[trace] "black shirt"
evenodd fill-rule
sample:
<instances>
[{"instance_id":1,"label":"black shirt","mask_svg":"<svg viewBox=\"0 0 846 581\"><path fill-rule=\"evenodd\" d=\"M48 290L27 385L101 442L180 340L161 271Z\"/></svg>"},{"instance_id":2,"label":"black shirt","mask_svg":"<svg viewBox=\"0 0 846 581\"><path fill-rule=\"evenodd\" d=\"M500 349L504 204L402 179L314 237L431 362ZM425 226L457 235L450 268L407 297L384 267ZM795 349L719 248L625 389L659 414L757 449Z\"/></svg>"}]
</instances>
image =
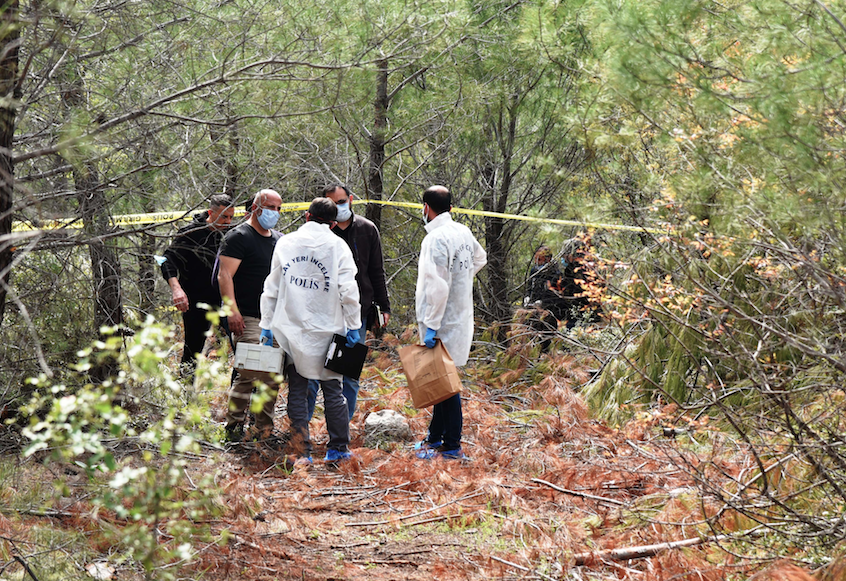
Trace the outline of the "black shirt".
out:
<instances>
[{"instance_id":1,"label":"black shirt","mask_svg":"<svg viewBox=\"0 0 846 581\"><path fill-rule=\"evenodd\" d=\"M264 281L270 272L272 257L276 242L281 237L281 233L271 230L271 236L267 237L260 235L247 221L234 228L225 236L220 255L242 260L233 278L233 282L236 304L242 316L260 318L260 299L263 289Z\"/></svg>"}]
</instances>

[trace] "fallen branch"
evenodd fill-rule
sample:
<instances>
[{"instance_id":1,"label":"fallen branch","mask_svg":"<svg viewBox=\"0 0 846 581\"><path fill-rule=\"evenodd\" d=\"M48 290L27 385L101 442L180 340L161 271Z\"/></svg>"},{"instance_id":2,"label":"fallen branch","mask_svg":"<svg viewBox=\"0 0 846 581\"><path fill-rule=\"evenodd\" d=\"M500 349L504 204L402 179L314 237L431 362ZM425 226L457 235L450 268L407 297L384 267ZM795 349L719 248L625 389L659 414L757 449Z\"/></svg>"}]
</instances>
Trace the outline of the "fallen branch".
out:
<instances>
[{"instance_id":1,"label":"fallen branch","mask_svg":"<svg viewBox=\"0 0 846 581\"><path fill-rule=\"evenodd\" d=\"M354 560L348 561L351 563L365 565L406 565L419 566L419 564L411 561L403 560L370 560L364 559L362 560Z\"/></svg>"},{"instance_id":2,"label":"fallen branch","mask_svg":"<svg viewBox=\"0 0 846 581\"><path fill-rule=\"evenodd\" d=\"M532 482L540 483L560 492L571 495L583 498L611 504L619 506L624 506L626 503L616 500L575 491L562 488L544 480L540 479L532 479Z\"/></svg>"},{"instance_id":3,"label":"fallen branch","mask_svg":"<svg viewBox=\"0 0 846 581\"><path fill-rule=\"evenodd\" d=\"M17 555L13 555L13 559L18 562L22 565L25 571L34 581L38 581L38 579L26 561L21 557Z\"/></svg>"},{"instance_id":4,"label":"fallen branch","mask_svg":"<svg viewBox=\"0 0 846 581\"><path fill-rule=\"evenodd\" d=\"M251 542L236 534L233 536L237 544L241 544L258 551L261 553L268 553L281 559L294 561L294 559L287 552L266 546L263 547Z\"/></svg>"},{"instance_id":5,"label":"fallen branch","mask_svg":"<svg viewBox=\"0 0 846 581\"><path fill-rule=\"evenodd\" d=\"M443 515L408 523L405 523L404 526L413 526L446 520L452 518L456 518L463 515Z\"/></svg>"},{"instance_id":6,"label":"fallen branch","mask_svg":"<svg viewBox=\"0 0 846 581\"><path fill-rule=\"evenodd\" d=\"M52 518L58 518L78 516L76 514L64 511L52 510L47 509L43 510L22 509L18 509L11 507L0 508L0 513L13 515L16 514L30 516Z\"/></svg>"},{"instance_id":7,"label":"fallen branch","mask_svg":"<svg viewBox=\"0 0 846 581\"><path fill-rule=\"evenodd\" d=\"M576 566L585 565L607 560L620 561L650 557L655 555L662 551L672 549L694 546L710 542L725 540L730 535L718 535L709 537L693 538L670 542L617 549L579 553L574 556Z\"/></svg>"}]
</instances>

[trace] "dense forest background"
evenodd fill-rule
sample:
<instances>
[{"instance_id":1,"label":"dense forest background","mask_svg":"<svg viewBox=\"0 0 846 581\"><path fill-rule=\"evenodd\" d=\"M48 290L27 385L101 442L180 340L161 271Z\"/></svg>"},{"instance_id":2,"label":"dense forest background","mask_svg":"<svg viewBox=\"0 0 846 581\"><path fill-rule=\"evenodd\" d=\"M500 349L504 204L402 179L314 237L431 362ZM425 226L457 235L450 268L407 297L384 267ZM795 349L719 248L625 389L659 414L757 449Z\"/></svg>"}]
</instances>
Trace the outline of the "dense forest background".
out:
<instances>
[{"instance_id":1,"label":"dense forest background","mask_svg":"<svg viewBox=\"0 0 846 581\"><path fill-rule=\"evenodd\" d=\"M705 0L345 1L30 1L3 1L0 34L0 398L4 418L31 429L28 442L74 437L34 425L39 419L86 433L97 421L119 433L116 406L72 420L51 408L54 394L123 387L168 383L154 365L128 368L153 328L164 335L149 361L172 361L166 334L180 324L155 262L182 221L116 226L115 215L203 210L210 195L226 192L242 204L262 187L277 189L286 203L308 201L328 182L345 181L359 199L416 202L429 184L446 184L459 208L633 227L629 230L564 226L486 216L462 216L489 253L476 290L479 337L476 361L504 367L533 251L543 242L558 250L577 235L589 241L592 291L602 303L604 326L597 337L582 330L561 338L566 346L589 349L592 372L581 393L594 416L618 427L654 411L672 435L711 426L751 460L749 471L729 475L695 446L674 459L694 477L704 496L722 502L721 512L703 517L714 532L724 511L741 516L748 529L778 537L777 555L808 547L828 554L846 538L846 456L844 452L846 264L845 260L846 12L840 3L771 0L720 2ZM424 233L417 210L358 204L381 229L397 334L412 321L417 252ZM89 469L115 460L91 442L83 462ZM294 229L299 212L283 214L280 229ZM154 402L164 418L173 400L163 396ZM41 228L55 219L70 220L61 228Z\"/></svg>"}]
</instances>

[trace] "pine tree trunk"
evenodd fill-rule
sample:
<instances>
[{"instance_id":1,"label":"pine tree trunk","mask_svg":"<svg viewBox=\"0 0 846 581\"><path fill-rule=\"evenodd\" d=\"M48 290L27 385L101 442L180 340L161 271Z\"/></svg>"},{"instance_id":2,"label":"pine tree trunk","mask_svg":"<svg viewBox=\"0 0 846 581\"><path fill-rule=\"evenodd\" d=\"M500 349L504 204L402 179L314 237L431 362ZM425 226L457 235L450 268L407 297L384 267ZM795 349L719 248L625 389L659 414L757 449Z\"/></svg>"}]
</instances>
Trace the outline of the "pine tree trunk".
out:
<instances>
[{"instance_id":1,"label":"pine tree trunk","mask_svg":"<svg viewBox=\"0 0 846 581\"><path fill-rule=\"evenodd\" d=\"M83 230L88 240L95 304L94 327L98 334L101 327L119 325L123 322L120 277L120 264L113 247L109 246L101 237L109 231L109 219L105 197L101 191L97 169L90 164L73 172L78 193L83 222ZM117 372L116 361L102 361L90 372L93 379L100 381L112 376Z\"/></svg>"},{"instance_id":2,"label":"pine tree trunk","mask_svg":"<svg viewBox=\"0 0 846 581\"><path fill-rule=\"evenodd\" d=\"M387 125L387 111L389 106L388 89L388 60L380 60L379 64L374 108L375 112L374 124L370 140L370 165L368 182L368 190L369 198L375 200L381 200L383 195L383 167L385 159L385 145ZM366 211L366 217L372 221L381 230L381 219L382 207L378 204L368 204Z\"/></svg>"},{"instance_id":3,"label":"pine tree trunk","mask_svg":"<svg viewBox=\"0 0 846 581\"><path fill-rule=\"evenodd\" d=\"M506 241L506 221L500 217L485 217L485 232L486 250L488 255L487 276L491 298L490 305L490 316L493 322L504 323L500 328L503 339L507 323L511 317L511 310L508 298L508 245ZM500 136L501 144L501 165L498 171L491 167L486 168L484 178L490 193L483 197L483 209L490 212L505 213L507 209L513 180L512 169L513 144L516 138L516 113L509 110L508 123L503 127L502 116L490 122L498 127L495 134ZM495 184L497 173L499 174L499 186Z\"/></svg>"},{"instance_id":4,"label":"pine tree trunk","mask_svg":"<svg viewBox=\"0 0 846 581\"><path fill-rule=\"evenodd\" d=\"M153 257L156 252L156 238L146 233L141 233L141 240L139 258L139 291L141 296L139 298L139 308L145 315L152 314L156 306L155 299L155 285L157 277L157 271Z\"/></svg>"},{"instance_id":5,"label":"pine tree trunk","mask_svg":"<svg viewBox=\"0 0 846 581\"><path fill-rule=\"evenodd\" d=\"M0 12L0 239L11 234L12 224L12 207L14 192L14 171L12 155L13 138L15 129L16 105L19 96L18 73L19 47L20 36L19 31L19 2L14 0L3 3ZM0 327L4 318L8 284L11 280L12 242L0 242Z\"/></svg>"}]
</instances>

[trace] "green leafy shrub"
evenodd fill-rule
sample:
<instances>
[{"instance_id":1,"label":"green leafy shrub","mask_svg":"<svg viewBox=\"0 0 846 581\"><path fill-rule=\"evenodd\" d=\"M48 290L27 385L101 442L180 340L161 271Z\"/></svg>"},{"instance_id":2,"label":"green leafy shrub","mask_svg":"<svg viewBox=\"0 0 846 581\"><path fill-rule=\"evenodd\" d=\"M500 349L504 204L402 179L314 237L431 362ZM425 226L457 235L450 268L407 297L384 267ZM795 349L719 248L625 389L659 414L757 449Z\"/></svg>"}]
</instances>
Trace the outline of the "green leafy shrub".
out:
<instances>
[{"instance_id":1,"label":"green leafy shrub","mask_svg":"<svg viewBox=\"0 0 846 581\"><path fill-rule=\"evenodd\" d=\"M32 419L22 432L29 441L24 455L42 457L45 462L71 463L83 467L91 482L105 485L93 487L92 505L113 517L113 525L104 527L106 536L124 548L124 557L142 565L150 579L173 579L178 575L178 567L162 568L163 564L188 564L193 556L193 543L198 539L209 541L210 532L198 522L217 510L211 476L193 484L186 476L186 455L199 452L199 443L210 426L202 420L208 416L206 404L194 398L164 363L171 347L172 331L149 318L131 337L119 336L109 329L107 339L79 353L79 362L74 369L74 385L52 382L44 375L30 380L36 394L27 407ZM102 357L114 358L119 364L118 376L99 384L85 383L87 371ZM116 452L127 441L141 453L121 455ZM198 368L199 382L208 381L208 366Z\"/></svg>"}]
</instances>

